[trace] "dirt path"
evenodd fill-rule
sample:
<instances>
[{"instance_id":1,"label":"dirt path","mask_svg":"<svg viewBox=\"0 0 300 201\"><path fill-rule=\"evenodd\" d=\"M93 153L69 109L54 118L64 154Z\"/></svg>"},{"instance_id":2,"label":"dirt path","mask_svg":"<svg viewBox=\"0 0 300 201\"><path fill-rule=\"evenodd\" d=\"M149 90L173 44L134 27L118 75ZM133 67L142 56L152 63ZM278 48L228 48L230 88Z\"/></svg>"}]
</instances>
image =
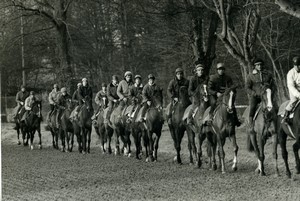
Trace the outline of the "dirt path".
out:
<instances>
[{"instance_id":1,"label":"dirt path","mask_svg":"<svg viewBox=\"0 0 300 201\"><path fill-rule=\"evenodd\" d=\"M273 171L270 142L267 143L266 156L266 177L261 177L255 174L256 161L253 155L245 151L244 134L243 129L238 130L238 143L240 147L238 168L237 172L229 171L233 155L229 140L225 148L228 173L224 175L218 171L214 172L209 170L206 164L200 169L188 165L186 135L183 144L183 165L177 165L172 162L174 154L173 144L169 133L165 127L160 143L158 163L148 163L123 156L101 155L97 137L93 131L93 139L91 154L85 155L79 154L76 147L73 153L63 153L53 149L51 145L51 137L49 132L43 130L43 150L36 149L32 151L27 147L17 145L15 130L11 130L12 124L2 124L2 200L9 200L137 200L300 200L300 178L298 174L294 180L286 178L279 148L279 165L281 176L277 178L273 176ZM294 171L294 160L291 148L292 141L289 141L290 167Z\"/></svg>"}]
</instances>

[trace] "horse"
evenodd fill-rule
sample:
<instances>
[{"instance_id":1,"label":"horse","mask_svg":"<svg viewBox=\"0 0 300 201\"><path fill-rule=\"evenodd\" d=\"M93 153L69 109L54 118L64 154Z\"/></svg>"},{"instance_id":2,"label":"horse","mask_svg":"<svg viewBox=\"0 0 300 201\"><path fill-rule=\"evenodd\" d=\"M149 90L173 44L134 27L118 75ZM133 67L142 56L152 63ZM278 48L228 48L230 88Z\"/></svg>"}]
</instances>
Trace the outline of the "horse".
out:
<instances>
[{"instance_id":1,"label":"horse","mask_svg":"<svg viewBox=\"0 0 300 201\"><path fill-rule=\"evenodd\" d=\"M254 133L248 130L247 141L247 146L249 151L254 151L258 160L258 168L254 171L262 176L266 175L265 173L264 162L265 158L264 151L264 147L269 136L272 136L273 142L272 149L273 147L273 157L275 166L275 173L278 177L279 174L277 162L277 158L278 158L277 154L278 134L277 113L277 109L272 101L272 93L271 89L262 89L261 96L261 103L256 113L254 121ZM246 120L249 119L249 109L246 109L243 115Z\"/></svg>"},{"instance_id":2,"label":"horse","mask_svg":"<svg viewBox=\"0 0 300 201\"><path fill-rule=\"evenodd\" d=\"M279 142L281 149L282 153L282 157L284 161L286 170L286 174L288 178L291 178L291 172L289 168L288 159L288 154L286 146L287 137L289 136L294 139L295 139L295 141L293 145L293 149L296 165L296 174L300 174L300 161L299 157L300 141L300 124L299 126L300 118L300 106L296 104L296 108L294 110L294 114L293 118L289 124L281 123L282 121L282 117L278 117L278 125L280 125L278 135ZM286 105L285 103L284 108Z\"/></svg>"},{"instance_id":3,"label":"horse","mask_svg":"<svg viewBox=\"0 0 300 201\"><path fill-rule=\"evenodd\" d=\"M21 128L23 135L23 143L26 136L27 134L27 139L29 139L29 146L32 151L34 148L33 144L34 136L34 135L36 131L38 132L39 140L39 149L42 149L41 132L40 126L42 119L43 121L41 112L42 110L42 106L41 101L37 100L33 103L31 110L32 111L28 111L29 113L27 117L24 121L21 122Z\"/></svg>"},{"instance_id":4,"label":"horse","mask_svg":"<svg viewBox=\"0 0 300 201\"><path fill-rule=\"evenodd\" d=\"M103 155L104 153L108 153L111 154L112 152L111 146L111 142L113 134L113 130L109 125L105 125L104 110L107 110L108 108L105 109L101 108L97 117L97 122L94 126L96 133L98 136L99 137L102 151Z\"/></svg>"},{"instance_id":5,"label":"horse","mask_svg":"<svg viewBox=\"0 0 300 201\"><path fill-rule=\"evenodd\" d=\"M59 133L62 144L62 151L72 152L73 148L74 140L74 128L71 121L70 120L70 116L74 107L71 99L68 99L66 103L66 107L61 109L64 109L64 111L63 111L60 119L59 120L61 123L61 125L59 129ZM66 141L67 143L67 150L66 147Z\"/></svg>"},{"instance_id":6,"label":"horse","mask_svg":"<svg viewBox=\"0 0 300 201\"><path fill-rule=\"evenodd\" d=\"M181 142L184 135L185 129L186 131L186 126L182 120L183 115L185 110L191 103L189 99L187 87L183 86L181 86L179 90L179 98L178 102L173 103L174 105L170 124L168 123L169 128L171 135L172 138L174 142L174 146L176 150L176 156L174 157L174 161L177 161L178 165L182 163L180 155L181 147Z\"/></svg>"},{"instance_id":7,"label":"horse","mask_svg":"<svg viewBox=\"0 0 300 201\"><path fill-rule=\"evenodd\" d=\"M78 114L78 121L75 126L76 127L73 127L76 134L77 134L77 138L79 150L80 153L81 151L81 149L83 154L88 153L90 153L91 132L92 130L92 122L91 118L93 114L93 110L91 98L88 96L87 95L84 99L84 103L81 108ZM80 132L78 132L78 127L76 126L79 126L80 130Z\"/></svg>"},{"instance_id":8,"label":"horse","mask_svg":"<svg viewBox=\"0 0 300 201\"><path fill-rule=\"evenodd\" d=\"M110 120L112 124L111 127L112 127L114 131L115 145L115 155L120 155L121 151L123 152L125 156L131 157L131 142L130 137L131 129L126 122L127 118L128 117L124 114L127 106L125 102L120 102L118 106L114 108L110 117ZM120 143L119 138L121 138L123 145L120 152Z\"/></svg>"},{"instance_id":9,"label":"horse","mask_svg":"<svg viewBox=\"0 0 300 201\"><path fill-rule=\"evenodd\" d=\"M19 114L16 114L15 120L15 124L16 124L15 128L17 132L17 144L19 145L21 144L19 136L20 136L20 133L22 133L21 128L21 120L25 112L25 110L24 106L23 106L18 113ZM23 139L23 145L26 146L28 145L28 137L25 142L25 139Z\"/></svg>"},{"instance_id":10,"label":"horse","mask_svg":"<svg viewBox=\"0 0 300 201\"><path fill-rule=\"evenodd\" d=\"M152 97L153 99L151 105L146 114L146 122L144 123L140 123L142 133L143 143L145 149L146 155L146 162L153 161L157 161L157 153L159 145L159 140L161 136L162 129L164 122L162 111L162 105L163 101L162 90L160 90ZM140 142L138 139L136 142L137 152L137 156L140 152Z\"/></svg>"},{"instance_id":11,"label":"horse","mask_svg":"<svg viewBox=\"0 0 300 201\"><path fill-rule=\"evenodd\" d=\"M208 144L208 148L209 166L214 170L218 169L217 168L215 156L217 147L218 147L218 151L219 161L222 173L226 173L225 162L225 156L224 147L227 136L231 139L234 151L234 156L232 168L233 172L237 170L237 155L239 147L236 142L235 128L234 107L236 91L236 86L232 86L234 87L227 88L223 94L223 97L219 99L219 103L215 111L213 121L209 124L205 123L203 127L203 131L206 135L207 140ZM205 111L205 117L209 113L210 107Z\"/></svg>"},{"instance_id":12,"label":"horse","mask_svg":"<svg viewBox=\"0 0 300 201\"><path fill-rule=\"evenodd\" d=\"M50 131L52 136L52 140L53 148L58 149L59 149L58 143L59 135L59 129L56 123L57 107L56 105L55 108L51 115L51 117L50 115L48 120L47 118L47 124L45 128L45 130Z\"/></svg>"},{"instance_id":13,"label":"horse","mask_svg":"<svg viewBox=\"0 0 300 201\"><path fill-rule=\"evenodd\" d=\"M188 137L188 147L190 155L190 164L194 164L194 157L195 157L197 164L196 162L197 167L201 167L202 163L201 159L202 155L202 146L204 139L205 141L206 136L203 131L203 116L206 109L208 108L209 104L207 95L204 90L204 86L200 86L202 87L199 87L197 92L201 98L198 107L195 112L194 116L192 120L192 124L188 124L185 120L186 125L186 129ZM192 105L186 109L185 114L189 114ZM186 116L188 115L183 115Z\"/></svg>"}]
</instances>

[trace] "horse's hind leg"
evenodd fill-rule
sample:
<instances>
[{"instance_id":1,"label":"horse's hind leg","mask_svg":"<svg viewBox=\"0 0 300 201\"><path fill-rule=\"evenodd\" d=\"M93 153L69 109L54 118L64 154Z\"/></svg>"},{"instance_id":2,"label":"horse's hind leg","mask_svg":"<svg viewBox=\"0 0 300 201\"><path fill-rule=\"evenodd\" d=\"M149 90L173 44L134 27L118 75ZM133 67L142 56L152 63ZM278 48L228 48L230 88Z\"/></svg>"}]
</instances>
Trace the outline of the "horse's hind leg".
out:
<instances>
[{"instance_id":1,"label":"horse's hind leg","mask_svg":"<svg viewBox=\"0 0 300 201\"><path fill-rule=\"evenodd\" d=\"M278 156L277 152L278 144L278 134L274 132L272 133L273 143L272 141L273 154L273 158L274 162L275 174L277 176L279 176L278 161Z\"/></svg>"},{"instance_id":2,"label":"horse's hind leg","mask_svg":"<svg viewBox=\"0 0 300 201\"><path fill-rule=\"evenodd\" d=\"M232 143L234 154L232 169L234 171L238 170L237 169L237 156L239 148L236 141L236 136L237 135L233 134L231 140L232 138Z\"/></svg>"},{"instance_id":3,"label":"horse's hind leg","mask_svg":"<svg viewBox=\"0 0 300 201\"><path fill-rule=\"evenodd\" d=\"M286 170L286 174L288 178L291 178L291 173L289 168L288 159L288 154L286 146L287 135L285 134L283 130L280 130L279 133L279 143L281 148L282 156L283 159L285 164Z\"/></svg>"},{"instance_id":4,"label":"horse's hind leg","mask_svg":"<svg viewBox=\"0 0 300 201\"><path fill-rule=\"evenodd\" d=\"M296 174L300 174L300 165L299 152L298 154L300 147L300 136L297 136L296 142L293 144L293 151L295 156L296 168Z\"/></svg>"},{"instance_id":5,"label":"horse's hind leg","mask_svg":"<svg viewBox=\"0 0 300 201\"><path fill-rule=\"evenodd\" d=\"M20 127L18 123L16 123L17 137L17 144L20 145L21 145L20 138L19 140L20 132Z\"/></svg>"},{"instance_id":6,"label":"horse's hind leg","mask_svg":"<svg viewBox=\"0 0 300 201\"><path fill-rule=\"evenodd\" d=\"M61 151L64 152L66 151L65 139L67 132L66 134L65 130L59 130L60 140L61 140L62 146Z\"/></svg>"}]
</instances>

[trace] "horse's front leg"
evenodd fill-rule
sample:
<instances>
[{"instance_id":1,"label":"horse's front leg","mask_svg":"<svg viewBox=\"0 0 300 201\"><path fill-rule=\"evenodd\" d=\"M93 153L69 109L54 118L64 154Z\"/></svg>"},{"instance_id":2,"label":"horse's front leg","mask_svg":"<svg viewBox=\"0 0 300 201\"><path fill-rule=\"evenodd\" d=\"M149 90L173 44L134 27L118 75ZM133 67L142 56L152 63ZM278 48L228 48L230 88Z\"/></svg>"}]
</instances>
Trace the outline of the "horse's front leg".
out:
<instances>
[{"instance_id":1,"label":"horse's front leg","mask_svg":"<svg viewBox=\"0 0 300 201\"><path fill-rule=\"evenodd\" d=\"M34 138L35 130L29 132L30 138L30 149L33 150L34 148L33 144Z\"/></svg>"},{"instance_id":2,"label":"horse's front leg","mask_svg":"<svg viewBox=\"0 0 300 201\"><path fill-rule=\"evenodd\" d=\"M90 127L87 132L87 139L88 137L87 141L88 143L87 152L90 153L90 149L91 137L91 133L92 127Z\"/></svg>"},{"instance_id":3,"label":"horse's front leg","mask_svg":"<svg viewBox=\"0 0 300 201\"><path fill-rule=\"evenodd\" d=\"M42 143L41 132L40 125L39 128L37 130L39 138L39 149L42 149Z\"/></svg>"},{"instance_id":4,"label":"horse's front leg","mask_svg":"<svg viewBox=\"0 0 300 201\"><path fill-rule=\"evenodd\" d=\"M220 162L221 162L221 168L222 174L225 174L226 173L225 160L225 153L224 148L225 140L222 136L221 138L222 133L218 133L217 136L218 149Z\"/></svg>"},{"instance_id":5,"label":"horse's front leg","mask_svg":"<svg viewBox=\"0 0 300 201\"><path fill-rule=\"evenodd\" d=\"M157 161L157 156L159 144L160 136L161 136L161 132L157 132L159 133L156 133L156 136L154 144L154 161Z\"/></svg>"},{"instance_id":6,"label":"horse's front leg","mask_svg":"<svg viewBox=\"0 0 300 201\"><path fill-rule=\"evenodd\" d=\"M299 156L300 142L300 137L299 134L296 138L296 142L293 145L293 150L295 158L296 168L296 174L300 174L300 160Z\"/></svg>"},{"instance_id":7,"label":"horse's front leg","mask_svg":"<svg viewBox=\"0 0 300 201\"><path fill-rule=\"evenodd\" d=\"M279 174L278 163L278 156L277 152L278 144L278 134L275 132L273 132L272 135L273 143L272 141L273 152L272 156L273 155L274 164L275 174L278 178Z\"/></svg>"},{"instance_id":8,"label":"horse's front leg","mask_svg":"<svg viewBox=\"0 0 300 201\"><path fill-rule=\"evenodd\" d=\"M279 143L281 148L282 156L283 159L285 164L286 170L286 174L288 178L291 178L291 172L289 168L288 159L288 154L287 150L286 145L287 136L281 128L279 131Z\"/></svg>"},{"instance_id":9,"label":"horse's front leg","mask_svg":"<svg viewBox=\"0 0 300 201\"><path fill-rule=\"evenodd\" d=\"M194 163L193 158L193 146L195 146L195 142L194 137L195 139L195 134L188 126L187 130L188 140L188 146L190 158L190 165ZM196 159L197 161L197 156ZM195 147L194 148L195 150Z\"/></svg>"},{"instance_id":10,"label":"horse's front leg","mask_svg":"<svg viewBox=\"0 0 300 201\"><path fill-rule=\"evenodd\" d=\"M235 130L233 130L233 132L231 136L232 143L234 155L232 169L234 171L238 170L237 169L237 162L238 164L237 156L239 148L237 144L236 139Z\"/></svg>"},{"instance_id":11,"label":"horse's front leg","mask_svg":"<svg viewBox=\"0 0 300 201\"><path fill-rule=\"evenodd\" d=\"M85 154L87 150L86 143L87 136L86 129L82 127L81 130L82 136L81 134L82 139L81 137L82 145L82 151L83 149L82 153Z\"/></svg>"},{"instance_id":12,"label":"horse's front leg","mask_svg":"<svg viewBox=\"0 0 300 201\"><path fill-rule=\"evenodd\" d=\"M119 140L119 136L120 134L118 129L114 129L115 143L115 155L120 155L120 148L119 144L120 144Z\"/></svg>"},{"instance_id":13,"label":"horse's front leg","mask_svg":"<svg viewBox=\"0 0 300 201\"><path fill-rule=\"evenodd\" d=\"M17 137L17 144L20 145L21 145L20 138L19 140L20 132L20 127L18 123L16 123Z\"/></svg>"},{"instance_id":14,"label":"horse's front leg","mask_svg":"<svg viewBox=\"0 0 300 201\"><path fill-rule=\"evenodd\" d=\"M258 142L259 144L259 159L258 161L259 165L258 169L260 169L260 174L261 176L265 176L266 174L265 175L264 164L265 157L264 152L264 148L266 141L265 137L264 137L262 133L261 135L260 133Z\"/></svg>"}]
</instances>

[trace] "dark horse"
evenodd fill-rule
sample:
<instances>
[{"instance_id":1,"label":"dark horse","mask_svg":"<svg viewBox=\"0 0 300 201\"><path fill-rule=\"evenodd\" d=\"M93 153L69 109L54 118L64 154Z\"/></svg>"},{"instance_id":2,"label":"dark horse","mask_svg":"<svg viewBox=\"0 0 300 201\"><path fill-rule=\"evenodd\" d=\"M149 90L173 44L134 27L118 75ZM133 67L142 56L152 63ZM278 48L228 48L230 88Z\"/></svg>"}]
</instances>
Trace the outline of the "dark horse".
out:
<instances>
[{"instance_id":1,"label":"dark horse","mask_svg":"<svg viewBox=\"0 0 300 201\"><path fill-rule=\"evenodd\" d=\"M236 141L234 112L235 108L234 104L235 102L236 86L227 89L224 93L222 98L217 107L215 111L213 120L212 120L211 124L205 124L204 128L203 128L207 138L208 142L208 155L210 159L210 167L215 171L217 167L215 157L217 146L218 148L218 154L222 173L226 173L225 162L225 156L224 147L227 136L231 139L234 151L234 156L232 169L235 171L237 170L237 155L239 147L238 148ZM209 109L204 113L207 114Z\"/></svg>"},{"instance_id":2,"label":"dark horse","mask_svg":"<svg viewBox=\"0 0 300 201\"><path fill-rule=\"evenodd\" d=\"M188 90L187 87L186 87L181 86L179 90L179 99L177 103L174 103L171 120L171 124L168 125L170 130L171 135L174 142L174 146L176 150L177 155L175 156L174 161L178 161L176 162L180 164L182 163L180 155L181 147L181 142L184 135L185 129L186 131L186 126L184 122L182 120L185 110L191 102L190 102L188 94Z\"/></svg>"},{"instance_id":3,"label":"dark horse","mask_svg":"<svg viewBox=\"0 0 300 201\"><path fill-rule=\"evenodd\" d=\"M70 116L73 109L73 104L71 99L68 99L66 103L66 108L60 108L64 110L63 111L60 119L59 120L61 123L61 125L59 129L60 138L62 143L62 151L72 152L74 141L74 129L71 121L70 120ZM66 147L66 141L67 143L67 150Z\"/></svg>"},{"instance_id":4,"label":"dark horse","mask_svg":"<svg viewBox=\"0 0 300 201\"><path fill-rule=\"evenodd\" d=\"M20 125L23 136L23 142L27 134L27 140L28 138L30 139L29 144L31 150L33 150L34 146L33 145L34 135L36 131L38 132L39 140L39 149L41 149L42 148L41 133L40 125L42 120L42 116L41 112L42 110L42 106L41 101L35 101L33 105L32 106L31 111L28 111L29 113L26 119L21 122L21 125Z\"/></svg>"},{"instance_id":5,"label":"dark horse","mask_svg":"<svg viewBox=\"0 0 300 201\"><path fill-rule=\"evenodd\" d=\"M126 121L128 117L125 115L126 105L124 102L120 102L118 106L114 109L111 115L110 119L112 123L112 127L114 131L115 141L115 155L119 155L121 153L120 150L120 143L119 138L121 138L123 145L121 149L122 152L124 152L124 155L130 157L131 155L131 142L130 137L131 129L126 122Z\"/></svg>"},{"instance_id":6,"label":"dark horse","mask_svg":"<svg viewBox=\"0 0 300 201\"><path fill-rule=\"evenodd\" d=\"M140 124L142 128L142 134L146 155L146 162L151 161L157 161L157 153L159 144L159 140L161 136L162 129L164 121L162 111L162 90L160 90L152 97L152 101L151 105L146 114L146 122L144 123L140 123ZM137 142L136 146L138 149L139 144Z\"/></svg>"},{"instance_id":7,"label":"dark horse","mask_svg":"<svg viewBox=\"0 0 300 201\"><path fill-rule=\"evenodd\" d=\"M296 166L296 174L300 174L300 161L299 157L300 141L300 123L299 125L300 119L300 105L297 105L294 111L294 116L292 120L289 125L285 124L286 123L281 123L282 119L282 117L278 118L278 123L280 126L278 135L279 139L279 143L281 147L282 152L282 156L285 164L286 170L286 174L289 178L291 177L291 173L289 168L288 159L288 153L286 147L287 135L296 140L294 144L293 145L293 150L295 158Z\"/></svg>"},{"instance_id":8,"label":"dark horse","mask_svg":"<svg viewBox=\"0 0 300 201\"><path fill-rule=\"evenodd\" d=\"M58 109L56 105L55 108L51 115L47 121L47 127L46 125L45 130L47 130L51 132L52 136L52 140L53 148L57 149L59 148L58 144L59 134L59 129L56 123L56 121L57 109Z\"/></svg>"},{"instance_id":9,"label":"dark horse","mask_svg":"<svg viewBox=\"0 0 300 201\"><path fill-rule=\"evenodd\" d=\"M277 120L277 109L272 101L272 94L270 89L263 89L261 97L261 103L260 107L257 112L256 116L254 120L254 129L255 133L248 131L247 142L249 151L254 151L257 157L258 161L258 166L255 171L261 175L265 175L264 164L265 157L264 152L264 147L269 136L272 136L273 140L273 156L275 164L275 171L276 175L279 175L277 163L277 151L278 137L277 133L278 129ZM250 119L249 118L249 108L245 110L243 115L246 120Z\"/></svg>"},{"instance_id":10,"label":"dark horse","mask_svg":"<svg viewBox=\"0 0 300 201\"><path fill-rule=\"evenodd\" d=\"M92 122L91 118L93 114L93 110L91 98L88 96L87 95L84 99L84 103L81 108L78 114L78 120L75 124L74 129L76 135L77 133L78 148L80 153L82 152L84 155L87 151L87 153L90 153L91 132L92 130ZM78 132L78 127L80 128L80 132Z\"/></svg>"},{"instance_id":11,"label":"dark horse","mask_svg":"<svg viewBox=\"0 0 300 201\"><path fill-rule=\"evenodd\" d=\"M94 126L96 133L100 139L101 149L103 153L107 153L111 154L112 152L111 145L111 141L113 134L113 130L109 125L105 125L104 113L106 113L103 111L109 109L107 108L105 109L101 108L98 115L97 120L97 124L95 125Z\"/></svg>"},{"instance_id":12,"label":"dark horse","mask_svg":"<svg viewBox=\"0 0 300 201\"><path fill-rule=\"evenodd\" d=\"M207 109L209 105L208 98L206 93L204 93L204 89L202 85L197 92L200 95L201 99L193 119L192 124L188 124L186 125L186 129L188 137L188 147L190 155L190 164L194 164L194 157L195 157L197 164L198 167L201 167L202 163L201 161L202 153L202 144L206 137L206 136L203 132L203 119L205 110ZM186 110L184 114L188 114L190 109L192 109L190 105Z\"/></svg>"},{"instance_id":13,"label":"dark horse","mask_svg":"<svg viewBox=\"0 0 300 201\"><path fill-rule=\"evenodd\" d=\"M16 114L15 122L16 124L16 128L15 126L17 133L17 140L18 138L17 144L19 145L21 144L19 136L20 136L21 130L21 120L25 112L25 110L24 105L20 110L18 114ZM23 145L26 146L28 145L28 138L25 140L23 137Z\"/></svg>"}]
</instances>

